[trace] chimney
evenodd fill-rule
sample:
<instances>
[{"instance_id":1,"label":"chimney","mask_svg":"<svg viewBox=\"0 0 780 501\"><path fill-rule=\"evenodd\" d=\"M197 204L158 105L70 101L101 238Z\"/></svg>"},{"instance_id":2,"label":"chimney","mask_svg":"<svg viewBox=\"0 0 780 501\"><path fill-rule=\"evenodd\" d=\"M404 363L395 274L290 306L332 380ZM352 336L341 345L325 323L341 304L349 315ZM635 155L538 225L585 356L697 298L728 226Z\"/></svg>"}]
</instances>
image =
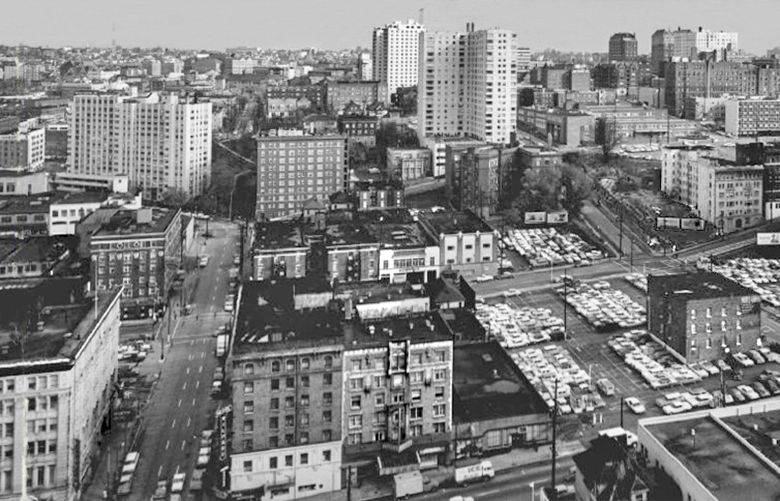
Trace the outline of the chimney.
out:
<instances>
[{"instance_id":1,"label":"chimney","mask_svg":"<svg viewBox=\"0 0 780 501\"><path fill-rule=\"evenodd\" d=\"M151 224L153 211L151 207L145 207L139 208L136 212L136 220L137 224Z\"/></svg>"},{"instance_id":2,"label":"chimney","mask_svg":"<svg viewBox=\"0 0 780 501\"><path fill-rule=\"evenodd\" d=\"M351 296L346 299L344 309L345 307L345 319L349 321L350 320L352 319L353 313L353 301Z\"/></svg>"}]
</instances>

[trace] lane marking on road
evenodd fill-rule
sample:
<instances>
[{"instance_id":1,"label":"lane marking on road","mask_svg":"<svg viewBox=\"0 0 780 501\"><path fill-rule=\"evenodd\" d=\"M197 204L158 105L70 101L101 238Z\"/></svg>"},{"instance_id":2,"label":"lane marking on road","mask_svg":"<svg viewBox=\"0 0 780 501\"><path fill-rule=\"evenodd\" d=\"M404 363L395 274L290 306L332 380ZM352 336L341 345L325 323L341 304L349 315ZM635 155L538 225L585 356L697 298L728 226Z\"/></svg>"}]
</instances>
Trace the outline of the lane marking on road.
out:
<instances>
[{"instance_id":1,"label":"lane marking on road","mask_svg":"<svg viewBox=\"0 0 780 501\"><path fill-rule=\"evenodd\" d=\"M189 374L190 373L190 369L188 366L186 369L186 374Z\"/></svg>"},{"instance_id":2,"label":"lane marking on road","mask_svg":"<svg viewBox=\"0 0 780 501\"><path fill-rule=\"evenodd\" d=\"M162 476L163 465L160 465L159 469L158 470L158 478L161 478Z\"/></svg>"},{"instance_id":3,"label":"lane marking on road","mask_svg":"<svg viewBox=\"0 0 780 501\"><path fill-rule=\"evenodd\" d=\"M202 373L203 369L203 366L201 366L203 365L199 366L198 372L201 373Z\"/></svg>"},{"instance_id":4,"label":"lane marking on road","mask_svg":"<svg viewBox=\"0 0 780 501\"><path fill-rule=\"evenodd\" d=\"M189 427L191 423L191 418L189 417L188 416L187 423L186 427Z\"/></svg>"},{"instance_id":5,"label":"lane marking on road","mask_svg":"<svg viewBox=\"0 0 780 501\"><path fill-rule=\"evenodd\" d=\"M490 490L479 493L475 493L474 495L475 497L479 497L491 495L501 492L501 490L499 489L492 489L494 490Z\"/></svg>"},{"instance_id":6,"label":"lane marking on road","mask_svg":"<svg viewBox=\"0 0 780 501\"><path fill-rule=\"evenodd\" d=\"M194 398L193 397L192 406L196 406L196 399Z\"/></svg>"},{"instance_id":7,"label":"lane marking on road","mask_svg":"<svg viewBox=\"0 0 780 501\"><path fill-rule=\"evenodd\" d=\"M182 390L186 390L187 384L186 380L183 384L182 389Z\"/></svg>"},{"instance_id":8,"label":"lane marking on road","mask_svg":"<svg viewBox=\"0 0 780 501\"><path fill-rule=\"evenodd\" d=\"M175 428L176 419L174 418L172 422L171 428Z\"/></svg>"},{"instance_id":9,"label":"lane marking on road","mask_svg":"<svg viewBox=\"0 0 780 501\"><path fill-rule=\"evenodd\" d=\"M198 389L199 387L199 383L201 382L199 381L200 380L196 381L196 385L195 388Z\"/></svg>"},{"instance_id":10,"label":"lane marking on road","mask_svg":"<svg viewBox=\"0 0 780 501\"><path fill-rule=\"evenodd\" d=\"M190 342L190 346L193 346L194 344L194 340L191 340Z\"/></svg>"},{"instance_id":11,"label":"lane marking on road","mask_svg":"<svg viewBox=\"0 0 780 501\"><path fill-rule=\"evenodd\" d=\"M202 352L201 354L201 358L205 358L205 352Z\"/></svg>"},{"instance_id":12,"label":"lane marking on road","mask_svg":"<svg viewBox=\"0 0 780 501\"><path fill-rule=\"evenodd\" d=\"M186 441L183 440L182 443L181 448L182 452L185 448L186 446Z\"/></svg>"},{"instance_id":13,"label":"lane marking on road","mask_svg":"<svg viewBox=\"0 0 780 501\"><path fill-rule=\"evenodd\" d=\"M193 355L191 354L188 355L188 360L191 360L189 361L193 360Z\"/></svg>"},{"instance_id":14,"label":"lane marking on road","mask_svg":"<svg viewBox=\"0 0 780 501\"><path fill-rule=\"evenodd\" d=\"M168 440L166 441L165 450L168 450L170 445L170 440ZM162 469L162 464L161 467Z\"/></svg>"},{"instance_id":15,"label":"lane marking on road","mask_svg":"<svg viewBox=\"0 0 780 501\"><path fill-rule=\"evenodd\" d=\"M181 407L182 399L180 399L179 398L177 407Z\"/></svg>"}]
</instances>

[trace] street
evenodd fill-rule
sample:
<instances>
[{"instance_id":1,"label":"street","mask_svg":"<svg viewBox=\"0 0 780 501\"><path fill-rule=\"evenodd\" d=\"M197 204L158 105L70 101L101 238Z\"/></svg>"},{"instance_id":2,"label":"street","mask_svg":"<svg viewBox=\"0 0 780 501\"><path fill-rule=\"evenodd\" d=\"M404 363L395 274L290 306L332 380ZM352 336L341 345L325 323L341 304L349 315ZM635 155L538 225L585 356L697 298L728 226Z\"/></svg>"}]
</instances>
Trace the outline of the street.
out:
<instances>
[{"instance_id":1,"label":"street","mask_svg":"<svg viewBox=\"0 0 780 501\"><path fill-rule=\"evenodd\" d=\"M154 492L158 478L170 480L176 472L186 472L188 486L197 457L200 436L216 406L210 395L213 374L218 362L215 355L216 340L213 334L222 325L228 322L231 316L221 309L228 290L228 270L231 266L238 236L237 228L232 223L210 222L210 228L213 238L193 244L200 246L198 253L211 255L208 266L193 272L198 274L195 287L192 314L182 317L166 346L160 382L145 416L145 431L140 450L140 463L130 500L148 500Z\"/></svg>"}]
</instances>

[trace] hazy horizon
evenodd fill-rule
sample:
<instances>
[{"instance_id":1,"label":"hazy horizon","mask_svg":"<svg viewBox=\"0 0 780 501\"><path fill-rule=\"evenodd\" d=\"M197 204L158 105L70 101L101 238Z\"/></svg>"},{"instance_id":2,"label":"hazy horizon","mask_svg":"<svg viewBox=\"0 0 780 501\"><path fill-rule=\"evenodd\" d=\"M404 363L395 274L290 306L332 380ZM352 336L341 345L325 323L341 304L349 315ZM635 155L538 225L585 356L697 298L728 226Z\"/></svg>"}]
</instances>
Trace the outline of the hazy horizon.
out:
<instances>
[{"instance_id":1,"label":"hazy horizon","mask_svg":"<svg viewBox=\"0 0 780 501\"><path fill-rule=\"evenodd\" d=\"M224 50L229 47L244 46L274 49L298 49L312 47L323 49L349 49L359 46L370 47L372 27L419 16L419 9L424 8L424 23L429 30L462 31L467 21L476 23L477 28L497 26L514 30L518 35L518 43L535 51L551 48L563 51L606 52L608 36L616 32L634 32L638 37L640 54L650 53L650 36L655 29L683 27L696 30L699 26L715 31L738 31L740 49L760 55L780 44L776 21L780 16L780 2L774 0L654 0L652 9L647 9L648 2L637 0L552 0L538 1L516 0L396 0L392 2L357 0L291 0L269 3L265 0L135 0L131 9L117 10L115 3L90 0L41 0L15 4L11 14L0 18L0 44L60 47L67 46L109 47L114 39L122 47L164 47L182 49Z\"/></svg>"}]
</instances>

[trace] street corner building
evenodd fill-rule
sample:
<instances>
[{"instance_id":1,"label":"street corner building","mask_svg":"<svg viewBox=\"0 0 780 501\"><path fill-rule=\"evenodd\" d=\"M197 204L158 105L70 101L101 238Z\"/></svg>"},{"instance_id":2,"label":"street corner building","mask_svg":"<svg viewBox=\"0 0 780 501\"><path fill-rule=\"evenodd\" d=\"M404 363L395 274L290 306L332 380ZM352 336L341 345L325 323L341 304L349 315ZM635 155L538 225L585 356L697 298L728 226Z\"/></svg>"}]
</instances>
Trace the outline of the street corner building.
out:
<instances>
[{"instance_id":1,"label":"street corner building","mask_svg":"<svg viewBox=\"0 0 780 501\"><path fill-rule=\"evenodd\" d=\"M91 480L102 433L110 427L112 402L115 394L118 363L117 356L119 337L121 288L104 291L90 297L83 296L84 282L78 279L10 279L0 282L0 452L0 500L19 500L24 492L38 499L63 500L78 500L86 484Z\"/></svg>"}]
</instances>

